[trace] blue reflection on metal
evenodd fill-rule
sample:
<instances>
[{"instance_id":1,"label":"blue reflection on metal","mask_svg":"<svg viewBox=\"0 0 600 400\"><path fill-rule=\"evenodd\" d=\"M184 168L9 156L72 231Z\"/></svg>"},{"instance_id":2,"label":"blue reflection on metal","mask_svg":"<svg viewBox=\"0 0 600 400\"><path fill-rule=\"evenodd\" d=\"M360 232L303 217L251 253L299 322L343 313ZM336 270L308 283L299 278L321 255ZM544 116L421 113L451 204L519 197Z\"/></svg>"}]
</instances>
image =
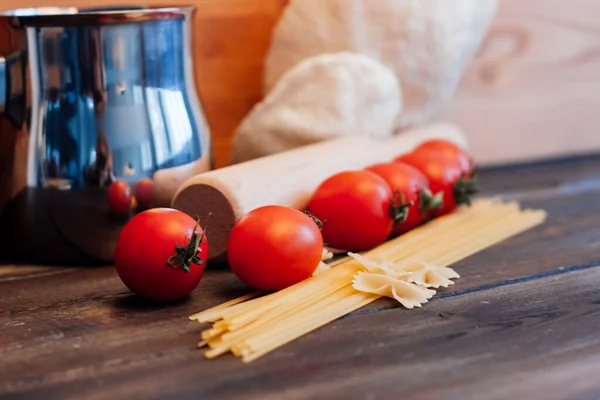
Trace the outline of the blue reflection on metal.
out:
<instances>
[{"instance_id":1,"label":"blue reflection on metal","mask_svg":"<svg viewBox=\"0 0 600 400\"><path fill-rule=\"evenodd\" d=\"M38 179L39 186L107 186L116 179L136 180L143 176L151 176L158 170L190 163L204 155L203 138L203 114L190 96L195 96L193 84L186 73L186 20L182 17L132 23L101 26L49 27L35 28L35 49L38 59L38 82L40 97L38 113L41 123L37 131L38 149L45 149L38 157L40 161Z\"/></svg>"}]
</instances>

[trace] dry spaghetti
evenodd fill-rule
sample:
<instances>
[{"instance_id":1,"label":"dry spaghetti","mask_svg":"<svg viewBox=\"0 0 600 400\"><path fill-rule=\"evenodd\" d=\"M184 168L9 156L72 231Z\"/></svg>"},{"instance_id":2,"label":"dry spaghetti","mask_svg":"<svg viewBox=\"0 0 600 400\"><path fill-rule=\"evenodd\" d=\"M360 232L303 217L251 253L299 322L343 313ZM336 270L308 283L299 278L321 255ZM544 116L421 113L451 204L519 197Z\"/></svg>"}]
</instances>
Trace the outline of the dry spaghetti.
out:
<instances>
[{"instance_id":1,"label":"dry spaghetti","mask_svg":"<svg viewBox=\"0 0 600 400\"><path fill-rule=\"evenodd\" d=\"M213 323L211 328L204 331L199 347L208 346L205 356L210 359L229 352L239 357L245 362L250 362L302 336L383 296L393 297L408 308L419 307L430 299L435 293L434 288L449 286L459 276L449 266L484 249L545 222L546 212L538 210L521 210L518 204L501 202L497 199L480 199L468 208L462 208L454 213L437 219L361 255L352 255L331 268L302 282L275 293L260 297L260 292L247 295L194 315L189 319Z\"/></svg>"}]
</instances>

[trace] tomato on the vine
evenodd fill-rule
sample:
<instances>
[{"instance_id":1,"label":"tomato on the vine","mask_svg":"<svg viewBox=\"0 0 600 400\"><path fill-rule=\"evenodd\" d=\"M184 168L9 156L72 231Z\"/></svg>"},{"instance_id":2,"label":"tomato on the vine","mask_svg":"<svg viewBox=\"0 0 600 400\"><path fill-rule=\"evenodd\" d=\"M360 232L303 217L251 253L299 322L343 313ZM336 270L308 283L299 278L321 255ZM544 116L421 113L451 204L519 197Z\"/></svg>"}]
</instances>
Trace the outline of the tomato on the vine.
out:
<instances>
[{"instance_id":1,"label":"tomato on the vine","mask_svg":"<svg viewBox=\"0 0 600 400\"><path fill-rule=\"evenodd\" d=\"M159 301L168 301L183 298L196 288L203 274L208 254L208 242L203 230L193 218L183 212L168 208L156 208L139 213L129 221L123 229L118 240L115 253L115 263L117 271L122 281L131 291L147 298Z\"/></svg>"},{"instance_id":2,"label":"tomato on the vine","mask_svg":"<svg viewBox=\"0 0 600 400\"><path fill-rule=\"evenodd\" d=\"M474 173L475 167L474 161L468 152L454 143L443 139L433 139L422 143L413 151L417 152L423 150L428 150L440 152L444 154L444 156L456 162L460 165L461 170L467 177Z\"/></svg>"},{"instance_id":3,"label":"tomato on the vine","mask_svg":"<svg viewBox=\"0 0 600 400\"><path fill-rule=\"evenodd\" d=\"M114 214L121 215L125 215L130 212L132 201L131 189L128 183L124 181L114 181L110 186L108 190L108 202L109 208Z\"/></svg>"},{"instance_id":4,"label":"tomato on the vine","mask_svg":"<svg viewBox=\"0 0 600 400\"><path fill-rule=\"evenodd\" d=\"M323 241L319 228L313 219L307 215L297 210L281 206L264 206L250 212L241 218L234 226L229 237L228 246L228 260L233 271L246 285L265 290L280 290L304 280L311 276L319 264L322 255Z\"/></svg>"},{"instance_id":5,"label":"tomato on the vine","mask_svg":"<svg viewBox=\"0 0 600 400\"><path fill-rule=\"evenodd\" d=\"M313 194L308 206L308 211L322 222L323 239L328 246L338 249L354 251L363 251L374 247L385 241L390 234L394 223L401 216L395 214L396 209L392 205L393 194L390 187L383 178L371 171L362 170L342 172L332 176L323 182Z\"/></svg>"},{"instance_id":6,"label":"tomato on the vine","mask_svg":"<svg viewBox=\"0 0 600 400\"><path fill-rule=\"evenodd\" d=\"M412 229L420 224L436 209L442 207L442 194L433 195L429 187L429 183L424 174L417 169L407 164L399 162L391 162L372 165L366 169L375 173L382 177L388 183L394 194L395 207L398 207L399 212L404 212L400 220L394 225L392 233L393 236L399 235Z\"/></svg>"},{"instance_id":7,"label":"tomato on the vine","mask_svg":"<svg viewBox=\"0 0 600 400\"><path fill-rule=\"evenodd\" d=\"M430 186L430 190L434 193L443 192L443 207L437 210L434 214L439 215L446 214L456 209L458 205L466 204L470 204L472 195L476 193L475 182L471 179L463 176L463 172L460 165L452 159L445 156L440 152L422 149L423 150L408 153L395 159L394 161L408 164L420 170L428 179Z\"/></svg>"}]
</instances>

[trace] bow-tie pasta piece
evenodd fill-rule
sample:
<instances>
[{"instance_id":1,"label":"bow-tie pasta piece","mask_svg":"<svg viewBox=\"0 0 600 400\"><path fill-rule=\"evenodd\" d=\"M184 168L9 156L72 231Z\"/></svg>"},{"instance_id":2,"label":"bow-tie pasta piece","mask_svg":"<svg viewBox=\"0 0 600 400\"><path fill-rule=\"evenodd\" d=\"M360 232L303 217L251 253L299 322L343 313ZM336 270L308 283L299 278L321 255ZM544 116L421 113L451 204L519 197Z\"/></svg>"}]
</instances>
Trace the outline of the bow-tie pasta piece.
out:
<instances>
[{"instance_id":1,"label":"bow-tie pasta piece","mask_svg":"<svg viewBox=\"0 0 600 400\"><path fill-rule=\"evenodd\" d=\"M322 55L304 60L285 73L264 100L256 105L238 127L232 145L231 163L237 163L334 138L356 135L383 138L391 136L394 131L394 122L402 108L400 86L393 72L375 60L362 54L340 53Z\"/></svg>"},{"instance_id":2,"label":"bow-tie pasta piece","mask_svg":"<svg viewBox=\"0 0 600 400\"><path fill-rule=\"evenodd\" d=\"M381 274L389 276L395 279L401 279L406 280L412 274L406 271L395 268L394 264L383 260L370 260L359 254L349 252L348 255L353 258L363 266L365 267L368 272L376 274Z\"/></svg>"},{"instance_id":3,"label":"bow-tie pasta piece","mask_svg":"<svg viewBox=\"0 0 600 400\"><path fill-rule=\"evenodd\" d=\"M354 277L353 284L353 288L358 291L367 293L371 293L392 298L396 300L408 309L420 307L433 297L436 292L418 285L414 284L385 275L365 272L360 272Z\"/></svg>"},{"instance_id":4,"label":"bow-tie pasta piece","mask_svg":"<svg viewBox=\"0 0 600 400\"><path fill-rule=\"evenodd\" d=\"M460 275L453 269L449 267L438 267L440 266L436 267L436 271L437 271L442 274L442 275L448 279L456 279L460 278Z\"/></svg>"},{"instance_id":5,"label":"bow-tie pasta piece","mask_svg":"<svg viewBox=\"0 0 600 400\"><path fill-rule=\"evenodd\" d=\"M489 27L497 9L498 0L291 0L275 28L265 67L265 88L267 92L272 91L284 74L303 60L320 54L344 51L366 54L380 61L394 71L403 89L405 111L399 115L397 126L401 128L426 122L436 115L447 100L453 95L466 67L478 49Z\"/></svg>"},{"instance_id":6,"label":"bow-tie pasta piece","mask_svg":"<svg viewBox=\"0 0 600 400\"><path fill-rule=\"evenodd\" d=\"M329 250L325 248L323 248L322 253L321 261L324 261L332 259L334 256L334 254Z\"/></svg>"},{"instance_id":7,"label":"bow-tie pasta piece","mask_svg":"<svg viewBox=\"0 0 600 400\"><path fill-rule=\"evenodd\" d=\"M437 288L441 287L445 288L455 283L451 279L457 278L461 277L453 269L446 267L441 267L426 263L415 263L400 267L411 275L406 279L410 282L427 287Z\"/></svg>"},{"instance_id":8,"label":"bow-tie pasta piece","mask_svg":"<svg viewBox=\"0 0 600 400\"><path fill-rule=\"evenodd\" d=\"M313 273L312 272L312 276L314 276L324 272L331 269L331 266L322 261L320 261L317 267Z\"/></svg>"}]
</instances>

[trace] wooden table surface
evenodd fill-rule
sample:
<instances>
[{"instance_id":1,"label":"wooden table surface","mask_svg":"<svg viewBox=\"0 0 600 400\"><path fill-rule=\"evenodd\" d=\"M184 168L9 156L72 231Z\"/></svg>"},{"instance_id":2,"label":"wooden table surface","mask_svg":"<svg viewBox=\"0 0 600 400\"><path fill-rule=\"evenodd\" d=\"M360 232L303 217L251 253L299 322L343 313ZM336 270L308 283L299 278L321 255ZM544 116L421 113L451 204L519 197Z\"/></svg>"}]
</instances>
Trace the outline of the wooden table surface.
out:
<instances>
[{"instance_id":1,"label":"wooden table surface","mask_svg":"<svg viewBox=\"0 0 600 400\"><path fill-rule=\"evenodd\" d=\"M195 348L201 327L187 320L188 315L248 291L225 269L209 271L192 297L175 305L157 307L128 294L112 268L55 268L28 266L0 266L0 398L87 399L206 399L229 398L260 399L473 399L600 399L600 237L600 158L588 158L484 171L481 176L484 195L498 194L550 212L546 224L469 258L454 266L463 277L421 309L407 310L383 299L312 333L247 366L231 355L209 362Z\"/></svg>"}]
</instances>

